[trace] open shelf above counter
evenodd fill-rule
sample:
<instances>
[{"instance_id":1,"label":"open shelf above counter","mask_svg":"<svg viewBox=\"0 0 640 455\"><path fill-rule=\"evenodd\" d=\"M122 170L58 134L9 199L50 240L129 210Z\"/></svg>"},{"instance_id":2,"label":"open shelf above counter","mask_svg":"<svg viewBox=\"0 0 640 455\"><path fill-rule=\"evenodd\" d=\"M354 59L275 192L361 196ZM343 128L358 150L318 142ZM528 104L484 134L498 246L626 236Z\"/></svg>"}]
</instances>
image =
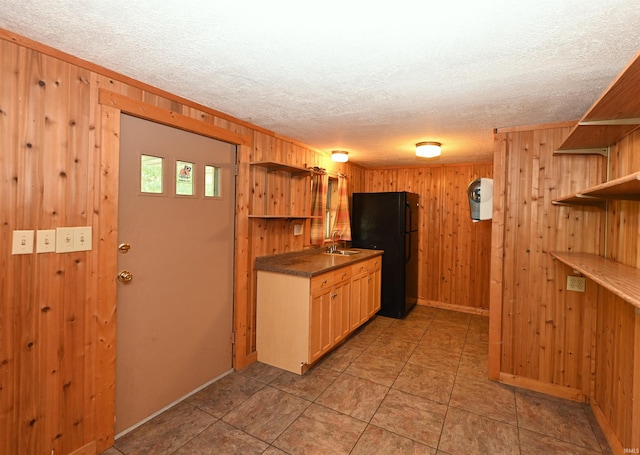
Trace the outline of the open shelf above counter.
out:
<instances>
[{"instance_id":1,"label":"open shelf above counter","mask_svg":"<svg viewBox=\"0 0 640 455\"><path fill-rule=\"evenodd\" d=\"M580 253L550 252L551 256L582 274L613 293L630 303L636 308L640 308L640 270L602 257L594 254Z\"/></svg>"},{"instance_id":2,"label":"open shelf above counter","mask_svg":"<svg viewBox=\"0 0 640 455\"><path fill-rule=\"evenodd\" d=\"M638 53L631 62L620 74L571 131L556 153L582 153L599 153L625 136L640 127L640 53Z\"/></svg>"},{"instance_id":3,"label":"open shelf above counter","mask_svg":"<svg viewBox=\"0 0 640 455\"><path fill-rule=\"evenodd\" d=\"M278 171L287 172L294 176L300 174L309 175L312 170L307 168L289 165L281 163L270 161L256 161L248 163L252 166L257 166L266 168L267 172Z\"/></svg>"},{"instance_id":4,"label":"open shelf above counter","mask_svg":"<svg viewBox=\"0 0 640 455\"><path fill-rule=\"evenodd\" d=\"M603 206L606 200L625 200L640 201L640 172L636 172L626 176L603 183L586 189L572 195L562 197L553 201L553 204L560 205L566 204Z\"/></svg>"}]
</instances>

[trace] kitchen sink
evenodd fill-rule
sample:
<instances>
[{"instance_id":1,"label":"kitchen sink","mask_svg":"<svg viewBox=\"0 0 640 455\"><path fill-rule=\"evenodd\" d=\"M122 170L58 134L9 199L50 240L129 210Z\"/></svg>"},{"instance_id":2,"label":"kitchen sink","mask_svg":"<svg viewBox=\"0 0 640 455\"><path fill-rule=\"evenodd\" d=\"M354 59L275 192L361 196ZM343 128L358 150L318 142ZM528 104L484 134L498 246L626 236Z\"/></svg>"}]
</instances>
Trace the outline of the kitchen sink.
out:
<instances>
[{"instance_id":1,"label":"kitchen sink","mask_svg":"<svg viewBox=\"0 0 640 455\"><path fill-rule=\"evenodd\" d=\"M328 251L324 254L338 255L349 256L357 254L360 254L360 251L350 250L336 250L331 252L329 251Z\"/></svg>"}]
</instances>

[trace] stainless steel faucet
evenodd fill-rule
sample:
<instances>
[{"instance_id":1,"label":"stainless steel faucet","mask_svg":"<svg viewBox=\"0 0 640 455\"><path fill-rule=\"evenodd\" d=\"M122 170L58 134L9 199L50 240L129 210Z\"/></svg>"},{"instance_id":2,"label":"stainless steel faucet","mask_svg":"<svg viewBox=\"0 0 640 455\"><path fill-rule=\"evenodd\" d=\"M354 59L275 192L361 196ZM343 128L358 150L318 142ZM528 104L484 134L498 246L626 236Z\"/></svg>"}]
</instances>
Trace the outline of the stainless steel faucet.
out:
<instances>
[{"instance_id":1,"label":"stainless steel faucet","mask_svg":"<svg viewBox=\"0 0 640 455\"><path fill-rule=\"evenodd\" d=\"M332 234L332 244L330 248L329 252L333 253L333 252L337 251L337 247L335 243L335 237L338 232L340 235L340 241L342 238L342 232L339 230L335 230Z\"/></svg>"}]
</instances>

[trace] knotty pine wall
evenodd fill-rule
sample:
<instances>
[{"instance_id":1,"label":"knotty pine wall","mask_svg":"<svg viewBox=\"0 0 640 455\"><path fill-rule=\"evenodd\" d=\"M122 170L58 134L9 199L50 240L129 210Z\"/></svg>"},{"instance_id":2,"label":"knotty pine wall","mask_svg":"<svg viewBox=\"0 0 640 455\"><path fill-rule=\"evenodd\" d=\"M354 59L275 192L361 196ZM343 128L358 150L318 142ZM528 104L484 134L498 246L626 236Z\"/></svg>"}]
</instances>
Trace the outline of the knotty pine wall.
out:
<instances>
[{"instance_id":1,"label":"knotty pine wall","mask_svg":"<svg viewBox=\"0 0 640 455\"><path fill-rule=\"evenodd\" d=\"M480 177L493 178L493 163L434 165L411 168L397 168L367 169L365 175L365 187L367 192L404 191L414 192L420 194L419 273L419 303L438 307L488 315L489 301L491 230L491 221L471 222L466 186L473 180Z\"/></svg>"},{"instance_id":2,"label":"knotty pine wall","mask_svg":"<svg viewBox=\"0 0 640 455\"><path fill-rule=\"evenodd\" d=\"M553 150L558 148L570 130L571 124L498 130L495 136L494 191L505 196L494 209L490 337L490 377L504 382L574 400L589 402L615 453L623 453L623 448L637 447L640 442L640 409L634 396L640 384L636 364L640 361L639 324L633 306L588 279L585 293L566 292L566 276L575 274L570 268L552 259L548 252L553 250L599 254L634 267L640 266L640 203L633 201L609 201L606 210L585 206L553 206L550 200L607 181L607 158L600 156L575 155L553 156ZM612 179L640 170L640 133L635 132L611 147L609 170Z\"/></svg>"},{"instance_id":3,"label":"knotty pine wall","mask_svg":"<svg viewBox=\"0 0 640 455\"><path fill-rule=\"evenodd\" d=\"M640 316L635 313L633 306L602 287L597 286L597 317L595 347L596 357L591 404L595 414L612 443L612 447L620 453L626 448L640 448L640 375ZM636 268L640 267L640 201L614 201L607 202L606 221L605 229L607 238L605 254L608 258ZM610 180L640 171L640 132L636 131L625 137L610 148Z\"/></svg>"},{"instance_id":4,"label":"knotty pine wall","mask_svg":"<svg viewBox=\"0 0 640 455\"><path fill-rule=\"evenodd\" d=\"M490 165L393 170L366 170L350 163L336 165L326 154L268 131L0 29L0 241L9 246L13 230L89 225L93 227L93 250L89 252L11 256L7 248L0 249L0 435L0 454L40 454L102 451L113 444L115 365L119 123L122 112L238 144L238 172L236 194L236 235L234 301L236 341L233 365L240 369L255 360L255 257L305 248L307 236L292 236L294 221L249 219L256 197L265 197L267 185L251 169L251 161L271 160L302 167L318 166L348 175L349 191L416 191L423 196L423 227L429 232L421 247L422 299L477 309L486 307L486 299L466 300L473 295L482 295L483 277L471 271L485 269L463 255L470 251L485 251L489 240L483 230L486 223L468 224L466 186L472 178L489 176ZM287 188L286 177L274 177L273 197L286 190L291 204L304 204L303 190ZM487 253L481 252L472 259L484 262ZM438 261L438 274L429 273ZM440 242L454 242L441 248Z\"/></svg>"},{"instance_id":5,"label":"knotty pine wall","mask_svg":"<svg viewBox=\"0 0 640 455\"><path fill-rule=\"evenodd\" d=\"M504 191L503 207L494 207L494 227L502 230L500 239L493 238L495 256L500 256L502 275L497 277L495 265L491 281L501 284L501 295L496 297L502 301L500 328L500 378L506 382L541 388L568 398L584 400L588 397L590 376L591 338L595 298L589 298L594 292L580 293L565 291L566 275L572 272L552 258L548 253L553 250L602 254L604 246L602 226L603 214L597 209L554 206L551 201L556 198L602 182L605 178L606 161L600 156L553 156L553 151L558 148L571 128L567 127L509 131L500 129L496 136L496 149L494 165L494 198ZM492 295L492 319L494 315L494 304Z\"/></svg>"},{"instance_id":6,"label":"knotty pine wall","mask_svg":"<svg viewBox=\"0 0 640 455\"><path fill-rule=\"evenodd\" d=\"M236 241L234 281L235 366L241 368L251 362L254 349L253 262L255 256L301 248L302 244L292 236L289 222L250 223L248 216L252 189L248 162L258 159L272 159L295 165L316 165L352 176L355 184L362 182L362 170L351 164L334 165L327 155L269 131L196 104L0 29L0 240L3 246L0 250L0 454L36 454L98 453L113 445L115 361L119 126L121 111L237 144L239 167L236 192ZM52 229L60 226L93 226L93 250L88 252L14 256L9 253L13 229Z\"/></svg>"}]
</instances>

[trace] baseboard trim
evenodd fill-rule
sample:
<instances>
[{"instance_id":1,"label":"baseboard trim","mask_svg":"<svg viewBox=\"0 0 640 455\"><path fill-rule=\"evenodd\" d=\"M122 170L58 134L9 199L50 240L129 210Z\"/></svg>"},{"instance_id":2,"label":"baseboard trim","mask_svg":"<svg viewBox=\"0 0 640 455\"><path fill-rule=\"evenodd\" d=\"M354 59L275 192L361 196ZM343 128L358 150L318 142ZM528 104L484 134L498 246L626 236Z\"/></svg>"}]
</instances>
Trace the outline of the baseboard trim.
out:
<instances>
[{"instance_id":1,"label":"baseboard trim","mask_svg":"<svg viewBox=\"0 0 640 455\"><path fill-rule=\"evenodd\" d=\"M426 306L435 308L455 311L460 312L469 313L484 316L489 316L489 310L485 308L481 308L471 307L460 305L451 304L435 301L422 299L418 299L417 304L422 306Z\"/></svg>"}]
</instances>

